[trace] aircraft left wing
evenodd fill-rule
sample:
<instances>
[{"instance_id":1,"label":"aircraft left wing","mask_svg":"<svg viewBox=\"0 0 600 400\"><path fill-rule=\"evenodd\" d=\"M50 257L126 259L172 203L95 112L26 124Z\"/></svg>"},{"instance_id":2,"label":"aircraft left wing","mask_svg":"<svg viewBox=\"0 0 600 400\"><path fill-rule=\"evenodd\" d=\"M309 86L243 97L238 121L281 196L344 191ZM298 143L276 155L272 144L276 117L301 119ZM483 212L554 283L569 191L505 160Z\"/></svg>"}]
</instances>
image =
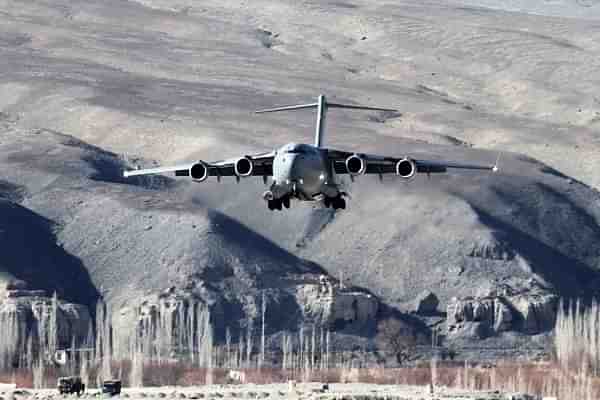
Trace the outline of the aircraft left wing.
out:
<instances>
[{"instance_id":1,"label":"aircraft left wing","mask_svg":"<svg viewBox=\"0 0 600 400\"><path fill-rule=\"evenodd\" d=\"M494 165L483 165L437 160L433 161L408 157L391 157L348 152L330 149L326 149L328 157L332 164L332 168L336 174L350 174L354 175L367 174L385 174L394 173L406 178L412 177L417 173L443 173L450 169L485 170L489 170L495 172L498 170L498 159Z\"/></svg>"},{"instance_id":2,"label":"aircraft left wing","mask_svg":"<svg viewBox=\"0 0 600 400\"><path fill-rule=\"evenodd\" d=\"M274 152L252 155L248 155L237 158L208 163L201 160L194 162L179 165L136 170L124 171L123 176L126 177L155 174L172 173L176 176L189 176L196 180L201 181L210 176L222 177L231 176L243 177L250 176L272 176L273 172L273 166Z\"/></svg>"},{"instance_id":3,"label":"aircraft left wing","mask_svg":"<svg viewBox=\"0 0 600 400\"><path fill-rule=\"evenodd\" d=\"M155 174L161 174L170 172L174 172L176 176L184 172L188 172L191 167L194 164L192 163L188 164L184 164L175 166L160 167L144 169L131 170L127 170L123 171L123 176L126 177Z\"/></svg>"}]
</instances>

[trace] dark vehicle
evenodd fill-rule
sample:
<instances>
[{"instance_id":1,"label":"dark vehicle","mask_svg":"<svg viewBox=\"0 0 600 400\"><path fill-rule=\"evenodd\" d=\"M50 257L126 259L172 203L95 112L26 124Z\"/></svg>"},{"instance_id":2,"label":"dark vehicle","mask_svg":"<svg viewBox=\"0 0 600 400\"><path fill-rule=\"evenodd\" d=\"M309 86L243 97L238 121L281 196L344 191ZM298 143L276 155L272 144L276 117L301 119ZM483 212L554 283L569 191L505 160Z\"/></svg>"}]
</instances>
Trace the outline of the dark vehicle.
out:
<instances>
[{"instance_id":1,"label":"dark vehicle","mask_svg":"<svg viewBox=\"0 0 600 400\"><path fill-rule=\"evenodd\" d=\"M78 396L82 394L85 390L85 386L82 382L81 377L77 376L72 376L68 377L60 377L57 382L57 387L60 394L70 394L77 393Z\"/></svg>"},{"instance_id":2,"label":"dark vehicle","mask_svg":"<svg viewBox=\"0 0 600 400\"><path fill-rule=\"evenodd\" d=\"M121 393L121 381L119 380L107 380L109 381L104 381L102 387L102 393L111 395L112 396L117 395Z\"/></svg>"}]
</instances>

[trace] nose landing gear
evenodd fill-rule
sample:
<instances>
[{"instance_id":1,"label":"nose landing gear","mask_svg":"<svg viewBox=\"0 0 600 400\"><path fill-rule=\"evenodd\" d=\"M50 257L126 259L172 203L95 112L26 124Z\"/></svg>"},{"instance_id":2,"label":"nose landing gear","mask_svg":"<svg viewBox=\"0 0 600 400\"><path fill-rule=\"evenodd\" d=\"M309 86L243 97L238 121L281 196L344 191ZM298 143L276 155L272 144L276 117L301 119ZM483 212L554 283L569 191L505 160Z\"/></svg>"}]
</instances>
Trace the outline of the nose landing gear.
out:
<instances>
[{"instance_id":1,"label":"nose landing gear","mask_svg":"<svg viewBox=\"0 0 600 400\"><path fill-rule=\"evenodd\" d=\"M268 196L264 196L267 201L268 209L271 210L280 210L284 207L287 209L291 208L290 207L290 197L289 195L278 199L272 198L274 197L268 198Z\"/></svg>"},{"instance_id":2,"label":"nose landing gear","mask_svg":"<svg viewBox=\"0 0 600 400\"><path fill-rule=\"evenodd\" d=\"M340 209L345 209L346 207L346 202L344 198L343 198L341 194L340 194L336 197L325 197L324 201L324 205L327 207L331 207L335 210Z\"/></svg>"}]
</instances>

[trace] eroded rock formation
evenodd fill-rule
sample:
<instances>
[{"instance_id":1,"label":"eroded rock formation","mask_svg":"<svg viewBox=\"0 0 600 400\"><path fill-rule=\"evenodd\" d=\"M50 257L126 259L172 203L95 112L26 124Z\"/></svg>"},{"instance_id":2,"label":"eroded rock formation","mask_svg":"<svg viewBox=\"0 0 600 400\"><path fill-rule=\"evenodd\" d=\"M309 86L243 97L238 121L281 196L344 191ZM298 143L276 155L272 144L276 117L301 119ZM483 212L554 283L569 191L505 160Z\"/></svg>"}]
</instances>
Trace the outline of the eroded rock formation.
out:
<instances>
[{"instance_id":1,"label":"eroded rock formation","mask_svg":"<svg viewBox=\"0 0 600 400\"><path fill-rule=\"evenodd\" d=\"M40 354L50 362L54 361L55 351L66 348L74 344L79 346L85 342L91 329L91 318L88 308L82 305L64 302L55 297L49 297L41 290L29 290L22 288L17 291L11 290L4 291L4 298L0 299L0 328L2 332L0 343L0 362L3 367L30 364Z\"/></svg>"},{"instance_id":2,"label":"eroded rock formation","mask_svg":"<svg viewBox=\"0 0 600 400\"><path fill-rule=\"evenodd\" d=\"M454 298L447 304L447 326L449 335L477 338L483 338L497 334L504 331L517 331L529 334L537 334L553 328L556 316L557 296L552 293L543 291L531 291L533 292L494 294L483 297Z\"/></svg>"},{"instance_id":3,"label":"eroded rock formation","mask_svg":"<svg viewBox=\"0 0 600 400\"><path fill-rule=\"evenodd\" d=\"M296 298L306 319L313 320L331 328L341 328L349 324L359 327L363 327L370 323L374 323L379 306L379 301L375 296L364 291L349 288L332 281L328 276L321 276L318 282L301 284L296 289Z\"/></svg>"}]
</instances>

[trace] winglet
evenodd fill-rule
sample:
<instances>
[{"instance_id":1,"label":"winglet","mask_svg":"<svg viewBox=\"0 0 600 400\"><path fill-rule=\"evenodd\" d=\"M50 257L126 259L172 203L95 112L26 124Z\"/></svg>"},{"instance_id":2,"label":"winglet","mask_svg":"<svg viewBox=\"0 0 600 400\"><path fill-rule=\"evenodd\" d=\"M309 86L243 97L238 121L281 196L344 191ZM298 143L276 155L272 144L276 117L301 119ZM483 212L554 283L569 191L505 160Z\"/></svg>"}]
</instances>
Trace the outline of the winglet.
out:
<instances>
[{"instance_id":1,"label":"winglet","mask_svg":"<svg viewBox=\"0 0 600 400\"><path fill-rule=\"evenodd\" d=\"M142 170L143 169L139 166L141 165L135 165L135 169L133 170L124 170L123 173L123 177L127 178L128 177L144 174L142 173L137 172ZM157 169L152 169L155 170Z\"/></svg>"},{"instance_id":2,"label":"winglet","mask_svg":"<svg viewBox=\"0 0 600 400\"><path fill-rule=\"evenodd\" d=\"M494 172L498 172L499 170L499 164L501 153L499 152L495 163L492 168L493 173Z\"/></svg>"}]
</instances>

